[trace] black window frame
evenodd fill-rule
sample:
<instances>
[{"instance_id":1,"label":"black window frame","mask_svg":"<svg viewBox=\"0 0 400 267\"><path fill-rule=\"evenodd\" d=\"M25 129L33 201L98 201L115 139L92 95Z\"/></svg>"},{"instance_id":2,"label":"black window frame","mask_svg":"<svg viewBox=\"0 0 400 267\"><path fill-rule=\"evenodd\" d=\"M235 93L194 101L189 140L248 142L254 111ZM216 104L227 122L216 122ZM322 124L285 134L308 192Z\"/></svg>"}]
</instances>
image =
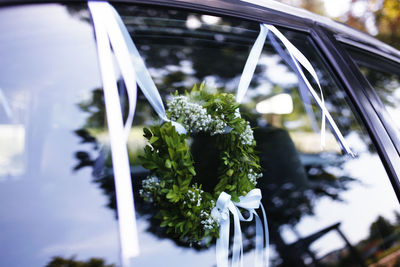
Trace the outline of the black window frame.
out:
<instances>
[{"instance_id":1,"label":"black window frame","mask_svg":"<svg viewBox=\"0 0 400 267\"><path fill-rule=\"evenodd\" d=\"M363 66L381 71L385 73L391 73L396 74L400 76L400 58L396 61L392 56L380 54L377 54L372 50L355 45L351 45L342 42L341 45L345 47L346 50L351 50L357 54L357 59L353 58L350 51L346 51L350 56L352 60L352 63L358 67L357 60L361 62ZM377 113L389 134L399 154L400 154L400 133L388 111L384 104L379 97L375 89L361 72L359 68L358 68L358 72L362 74L360 78L364 84L363 88L370 99Z\"/></svg>"}]
</instances>

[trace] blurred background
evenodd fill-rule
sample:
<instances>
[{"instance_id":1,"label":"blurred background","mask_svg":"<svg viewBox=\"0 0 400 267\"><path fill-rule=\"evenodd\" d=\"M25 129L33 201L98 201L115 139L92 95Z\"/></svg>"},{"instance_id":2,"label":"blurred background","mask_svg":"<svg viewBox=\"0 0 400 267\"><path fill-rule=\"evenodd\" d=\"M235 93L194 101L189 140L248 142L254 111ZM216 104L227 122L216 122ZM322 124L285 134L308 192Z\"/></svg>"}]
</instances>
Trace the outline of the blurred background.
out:
<instances>
[{"instance_id":1,"label":"blurred background","mask_svg":"<svg viewBox=\"0 0 400 267\"><path fill-rule=\"evenodd\" d=\"M281 0L279 1L294 6L303 8L317 14L329 17L335 20L367 33L384 42L400 50L400 0Z\"/></svg>"}]
</instances>

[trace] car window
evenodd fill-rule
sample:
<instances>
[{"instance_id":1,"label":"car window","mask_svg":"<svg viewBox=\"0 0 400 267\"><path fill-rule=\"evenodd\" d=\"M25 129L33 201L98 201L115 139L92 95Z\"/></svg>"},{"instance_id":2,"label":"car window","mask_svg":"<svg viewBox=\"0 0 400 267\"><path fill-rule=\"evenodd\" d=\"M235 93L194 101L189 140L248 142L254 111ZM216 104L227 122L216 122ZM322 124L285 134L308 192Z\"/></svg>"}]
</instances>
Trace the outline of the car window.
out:
<instances>
[{"instance_id":1,"label":"car window","mask_svg":"<svg viewBox=\"0 0 400 267\"><path fill-rule=\"evenodd\" d=\"M400 102L400 65L392 61L372 54L365 51L348 46L345 46L365 77L371 85L391 116L397 128L400 129L400 108L399 110Z\"/></svg>"},{"instance_id":2,"label":"car window","mask_svg":"<svg viewBox=\"0 0 400 267\"><path fill-rule=\"evenodd\" d=\"M10 7L0 9L0 56L3 66L0 72L0 188L2 237L0 243L3 252L0 266L58 266L62 265L105 266L118 265L119 242L117 230L116 194L101 80L91 19L86 5L47 5ZM261 174L256 172L257 187L261 189L269 230L270 266L363 266L395 261L400 220L398 202L381 161L372 142L343 89L309 35L284 28L278 28L310 61L320 81L326 106L356 157L345 154L333 133L328 126L324 150L320 145L321 112L308 92L301 89L303 85L284 46L276 39L267 38L253 78L240 108L241 117L249 122L256 142L255 153L259 159ZM115 5L150 73L167 108L174 94L182 95L203 81L208 91L235 95L244 65L260 30L259 23L232 18L212 16L173 9ZM155 179L148 177L151 164L144 164L145 147L149 143L144 136L144 129L159 124L159 119L144 95L139 91L135 116L127 143L129 155L141 254L133 259L132 266L215 266L215 241L193 243L166 230L174 227L184 229L183 225L161 224L160 210L143 192ZM212 191L219 179L217 172L224 160L217 148L218 136L192 134L188 142L195 163L195 181L205 191ZM242 223L245 266L253 262L255 227L253 223ZM119 77L118 86L124 118L128 115L128 97L123 80ZM310 75L306 74L313 86L318 86Z\"/></svg>"},{"instance_id":3,"label":"car window","mask_svg":"<svg viewBox=\"0 0 400 267\"><path fill-rule=\"evenodd\" d=\"M267 39L254 76L240 108L241 116L249 120L257 144L256 148L262 170L262 178L258 179L257 187L261 189L269 226L271 266L363 266L388 260L387 256L396 248L399 211L398 202L381 161L372 142L344 91L314 44L311 37L303 33L281 28L281 32L306 56L315 69L321 84L326 106L356 156L352 157L344 153L333 132L327 129L325 149L321 150L320 141L321 113L308 92L300 90L302 83L292 65L284 46L277 40ZM117 5L116 8L147 66L165 103L169 103L175 94L182 95L196 84L205 83L207 90L235 94L250 50L259 33L260 26L256 23L232 18L218 17L170 9ZM172 222L168 225L163 224L159 206L150 202L143 190L158 181L159 177L149 177L149 165L143 166L140 159L147 141L143 136L143 128L157 123L157 117L145 97L139 92L137 109L129 143L141 254L132 262L139 266L187 266L188 261L193 266L215 266L215 247L192 243L166 230L176 226ZM193 134L189 140L191 152L196 163L196 182L201 184L203 189L211 191L218 179L217 175L221 156L217 150L216 137ZM248 224L242 226L246 265L253 261L253 241L255 234L254 226Z\"/></svg>"},{"instance_id":4,"label":"car window","mask_svg":"<svg viewBox=\"0 0 400 267\"><path fill-rule=\"evenodd\" d=\"M89 132L94 128L104 136L108 136L105 131L100 131L106 122L91 117L94 110L104 110L103 106L88 105L87 102L94 97L102 98L101 81L98 66L95 42L87 8L83 6L71 5L50 4L28 6L6 7L0 9L0 56L2 64L0 72L0 224L1 231L0 246L1 252L0 266L111 266L119 263L118 255L119 247L117 222L114 211L107 207L113 205L104 194L94 173L103 173L106 165L110 166L109 161L99 152L93 160L89 152L103 150Z\"/></svg>"}]
</instances>

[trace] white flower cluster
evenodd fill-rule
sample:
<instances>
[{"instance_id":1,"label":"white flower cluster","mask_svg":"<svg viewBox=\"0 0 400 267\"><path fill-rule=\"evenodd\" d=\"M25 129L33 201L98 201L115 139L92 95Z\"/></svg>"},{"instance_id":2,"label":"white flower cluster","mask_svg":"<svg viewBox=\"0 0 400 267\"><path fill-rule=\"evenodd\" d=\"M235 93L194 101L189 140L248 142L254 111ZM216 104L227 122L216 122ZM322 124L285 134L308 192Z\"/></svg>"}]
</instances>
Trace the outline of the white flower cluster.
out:
<instances>
[{"instance_id":1,"label":"white flower cluster","mask_svg":"<svg viewBox=\"0 0 400 267\"><path fill-rule=\"evenodd\" d=\"M240 139L242 144L245 145L251 145L254 139L253 132L253 131L250 126L249 122L247 122L247 124L246 128L244 132L240 134Z\"/></svg>"},{"instance_id":2,"label":"white flower cluster","mask_svg":"<svg viewBox=\"0 0 400 267\"><path fill-rule=\"evenodd\" d=\"M252 169L250 169L249 172L248 177L250 181L254 184L254 187L257 183L257 179L261 178L264 175L261 173L257 173Z\"/></svg>"},{"instance_id":3,"label":"white flower cluster","mask_svg":"<svg viewBox=\"0 0 400 267\"><path fill-rule=\"evenodd\" d=\"M236 118L241 118L241 114L240 113L239 108L236 109L234 114Z\"/></svg>"},{"instance_id":4,"label":"white flower cluster","mask_svg":"<svg viewBox=\"0 0 400 267\"><path fill-rule=\"evenodd\" d=\"M139 190L139 194L148 201L151 202L153 202L152 193L153 192L159 187L159 178L155 176L150 176L148 177L142 181L142 189Z\"/></svg>"},{"instance_id":5,"label":"white flower cluster","mask_svg":"<svg viewBox=\"0 0 400 267\"><path fill-rule=\"evenodd\" d=\"M192 188L188 190L187 195L188 200L192 205L199 206L201 205L202 198L202 194L205 192L203 190L196 188L193 186ZM184 204L186 204L186 201L184 201Z\"/></svg>"},{"instance_id":6,"label":"white flower cluster","mask_svg":"<svg viewBox=\"0 0 400 267\"><path fill-rule=\"evenodd\" d=\"M171 120L175 121L182 117L183 117L184 121L183 123L186 129L189 129L196 132L203 131L210 132L211 136L212 135L223 133L227 124L223 121L223 117L219 118L219 117L212 118L211 114L207 114L207 110L199 104L191 102L190 101L187 96L180 95L178 96L173 96L170 101L167 102L168 110L171 115Z\"/></svg>"},{"instance_id":7,"label":"white flower cluster","mask_svg":"<svg viewBox=\"0 0 400 267\"><path fill-rule=\"evenodd\" d=\"M227 125L223 119L224 117L223 113L220 118L217 117L213 119L212 126L212 130L211 135L220 134L226 133L225 132L225 128L226 130Z\"/></svg>"},{"instance_id":8,"label":"white flower cluster","mask_svg":"<svg viewBox=\"0 0 400 267\"><path fill-rule=\"evenodd\" d=\"M216 221L211 215L211 214L206 211L202 210L200 214L201 222L205 230L209 230L213 229L214 225L215 225Z\"/></svg>"}]
</instances>

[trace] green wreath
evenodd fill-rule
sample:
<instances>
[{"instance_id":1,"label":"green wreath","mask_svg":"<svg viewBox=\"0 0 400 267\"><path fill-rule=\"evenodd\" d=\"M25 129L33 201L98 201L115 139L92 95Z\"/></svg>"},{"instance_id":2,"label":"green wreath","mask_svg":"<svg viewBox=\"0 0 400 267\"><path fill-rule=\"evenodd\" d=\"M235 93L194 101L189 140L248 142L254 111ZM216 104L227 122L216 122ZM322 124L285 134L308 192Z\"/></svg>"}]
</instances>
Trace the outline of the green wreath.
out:
<instances>
[{"instance_id":1,"label":"green wreath","mask_svg":"<svg viewBox=\"0 0 400 267\"><path fill-rule=\"evenodd\" d=\"M224 191L231 195L233 201L239 201L239 197L247 194L250 190L254 189L258 178L262 176L258 157L254 149L256 145L249 122L242 118L238 110L240 105L236 103L232 94L222 93L209 93L202 83L198 89L195 85L192 90L182 95L175 93L167 103L167 114L171 120L181 123L187 129L187 134L179 134L171 123L158 124L144 129L144 135L148 142L141 160L144 167L150 171L150 175L142 181L142 188L139 193L146 201L155 203L160 212L155 216L160 219L162 227L167 227L167 232L171 233L185 243L209 245L214 238L218 238L219 223L210 215L220 193ZM190 151L189 139L196 133L203 133L216 136L221 162L218 171L218 182L212 193L201 190L203 185L191 182L196 173L193 157Z\"/></svg>"}]
</instances>

